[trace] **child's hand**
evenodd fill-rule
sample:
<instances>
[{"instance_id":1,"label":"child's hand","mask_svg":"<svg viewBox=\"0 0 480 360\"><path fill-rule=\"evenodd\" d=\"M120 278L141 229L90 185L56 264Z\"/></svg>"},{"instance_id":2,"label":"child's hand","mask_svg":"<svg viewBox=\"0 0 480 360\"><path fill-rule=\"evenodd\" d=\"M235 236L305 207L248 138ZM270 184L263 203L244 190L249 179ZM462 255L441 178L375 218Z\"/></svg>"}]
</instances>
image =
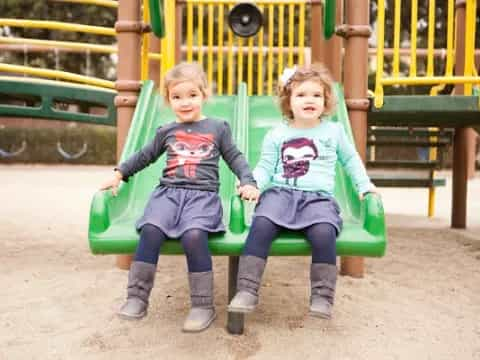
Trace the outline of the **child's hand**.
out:
<instances>
[{"instance_id":1,"label":"child's hand","mask_svg":"<svg viewBox=\"0 0 480 360\"><path fill-rule=\"evenodd\" d=\"M248 185L239 186L237 190L242 199L249 201L252 201L257 202L260 195L260 192L255 186L246 184Z\"/></svg>"},{"instance_id":2,"label":"child's hand","mask_svg":"<svg viewBox=\"0 0 480 360\"><path fill-rule=\"evenodd\" d=\"M364 199L366 195L370 193L375 195L376 196L381 197L380 193L379 193L377 188L375 187L362 194L360 194L360 200L362 200Z\"/></svg>"},{"instance_id":3,"label":"child's hand","mask_svg":"<svg viewBox=\"0 0 480 360\"><path fill-rule=\"evenodd\" d=\"M111 188L113 196L117 196L118 192L118 187L123 177L119 170L115 170L114 177L108 181L103 184L100 188L100 190L107 190Z\"/></svg>"}]
</instances>

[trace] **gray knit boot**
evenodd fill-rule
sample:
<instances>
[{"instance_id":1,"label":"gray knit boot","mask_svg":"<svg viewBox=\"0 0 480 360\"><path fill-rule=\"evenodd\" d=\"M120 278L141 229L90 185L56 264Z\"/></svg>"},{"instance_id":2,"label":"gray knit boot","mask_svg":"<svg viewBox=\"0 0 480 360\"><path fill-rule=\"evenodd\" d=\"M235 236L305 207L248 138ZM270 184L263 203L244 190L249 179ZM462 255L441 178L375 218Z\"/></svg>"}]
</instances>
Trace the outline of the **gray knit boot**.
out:
<instances>
[{"instance_id":1,"label":"gray knit boot","mask_svg":"<svg viewBox=\"0 0 480 360\"><path fill-rule=\"evenodd\" d=\"M227 308L229 312L249 313L253 311L258 303L258 293L266 264L266 260L255 256L248 255L240 257L237 281L237 292Z\"/></svg>"},{"instance_id":2,"label":"gray knit boot","mask_svg":"<svg viewBox=\"0 0 480 360\"><path fill-rule=\"evenodd\" d=\"M127 295L127 299L126 301L117 313L119 317L130 320L141 319L147 314L148 301L150 293L154 283L156 268L157 265L139 261L134 261L131 265L128 276Z\"/></svg>"},{"instance_id":3,"label":"gray knit boot","mask_svg":"<svg viewBox=\"0 0 480 360\"><path fill-rule=\"evenodd\" d=\"M184 332L198 332L207 329L216 317L213 298L213 271L208 271L206 272L192 272L188 274L190 288L191 302L191 308L182 328Z\"/></svg>"},{"instance_id":4,"label":"gray knit boot","mask_svg":"<svg viewBox=\"0 0 480 360\"><path fill-rule=\"evenodd\" d=\"M332 315L337 277L337 268L335 265L322 263L313 263L311 266L311 288L310 311L310 315L326 319L330 319Z\"/></svg>"}]
</instances>

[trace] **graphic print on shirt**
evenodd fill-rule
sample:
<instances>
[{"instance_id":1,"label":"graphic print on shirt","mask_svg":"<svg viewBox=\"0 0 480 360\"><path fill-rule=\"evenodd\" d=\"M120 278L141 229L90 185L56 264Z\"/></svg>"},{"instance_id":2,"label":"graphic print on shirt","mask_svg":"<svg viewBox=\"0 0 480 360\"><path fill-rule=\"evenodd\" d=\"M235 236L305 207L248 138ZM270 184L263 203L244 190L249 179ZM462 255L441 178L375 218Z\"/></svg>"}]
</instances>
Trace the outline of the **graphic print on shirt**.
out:
<instances>
[{"instance_id":1,"label":"graphic print on shirt","mask_svg":"<svg viewBox=\"0 0 480 360\"><path fill-rule=\"evenodd\" d=\"M177 168L182 167L186 178L196 178L196 169L201 160L206 159L210 157L214 148L213 138L214 138L213 134L189 133L182 131L177 131L175 134L175 141L169 145L173 155L167 159L166 176L175 177Z\"/></svg>"},{"instance_id":2,"label":"graphic print on shirt","mask_svg":"<svg viewBox=\"0 0 480 360\"><path fill-rule=\"evenodd\" d=\"M318 151L312 139L302 137L289 140L283 143L281 149L281 158L283 165L283 176L286 180L286 184L290 186L290 179L293 179L293 185L297 186L297 179L307 174L310 166L310 161L316 159L318 156Z\"/></svg>"}]
</instances>

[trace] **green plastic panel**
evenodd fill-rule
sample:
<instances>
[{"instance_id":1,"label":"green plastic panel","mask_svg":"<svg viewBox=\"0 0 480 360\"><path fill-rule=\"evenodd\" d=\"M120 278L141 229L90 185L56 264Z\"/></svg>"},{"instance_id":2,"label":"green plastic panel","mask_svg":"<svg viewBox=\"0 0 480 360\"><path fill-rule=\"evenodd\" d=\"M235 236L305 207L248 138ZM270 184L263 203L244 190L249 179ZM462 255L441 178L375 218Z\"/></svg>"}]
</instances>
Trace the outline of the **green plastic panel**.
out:
<instances>
[{"instance_id":1,"label":"green plastic panel","mask_svg":"<svg viewBox=\"0 0 480 360\"><path fill-rule=\"evenodd\" d=\"M139 237L134 226L135 221L140 217L150 194L157 183L165 161L159 161L135 175L128 183L122 183L117 197L113 197L110 192L96 192L91 204L89 231L89 240L91 251L96 254L105 253L134 253ZM380 256L384 255L386 244L386 233L383 207L380 198L368 194L364 201L360 201L349 178L338 167L335 193L341 207L344 221L344 228L337 241L337 250L339 255ZM214 96L204 108L206 115L227 120L231 124L235 139L253 167L258 160L263 138L268 129L283 120L273 97L247 97L246 88L242 83L237 96ZM244 204L235 194L235 177L222 161L220 169L221 186L220 194L224 208L224 221L229 230L224 234L211 236L209 243L212 255L240 255L248 232L249 213L244 208ZM154 89L153 83L149 81L143 86L132 124L122 156L123 160L138 150L154 135L156 127L174 119L170 110L161 104L161 98ZM285 232L272 244L271 255L310 255L310 245L300 234L293 232ZM342 91L338 87L339 105L335 119L345 125L351 141L352 137ZM161 250L163 254L183 254L181 245L178 240L173 239L166 242Z\"/></svg>"},{"instance_id":2,"label":"green plastic panel","mask_svg":"<svg viewBox=\"0 0 480 360\"><path fill-rule=\"evenodd\" d=\"M325 39L330 39L333 35L335 33L336 13L336 0L325 0L324 4L323 15L323 19L324 27L323 25L324 35Z\"/></svg>"},{"instance_id":3,"label":"green plastic panel","mask_svg":"<svg viewBox=\"0 0 480 360\"><path fill-rule=\"evenodd\" d=\"M38 106L29 106L0 103L0 116L29 117L70 121L116 126L116 109L114 105L114 99L117 93L113 90L104 89L97 87L56 81L37 79L18 77L0 77L0 97L6 98L10 97L14 99L36 99L38 102ZM105 114L93 114L58 110L54 108L54 102L64 102L69 104L84 105L91 107L97 106L105 108Z\"/></svg>"},{"instance_id":4,"label":"green plastic panel","mask_svg":"<svg viewBox=\"0 0 480 360\"><path fill-rule=\"evenodd\" d=\"M163 0L149 0L150 14L150 19L153 33L159 38L163 38L165 35L164 11L163 4Z\"/></svg>"}]
</instances>

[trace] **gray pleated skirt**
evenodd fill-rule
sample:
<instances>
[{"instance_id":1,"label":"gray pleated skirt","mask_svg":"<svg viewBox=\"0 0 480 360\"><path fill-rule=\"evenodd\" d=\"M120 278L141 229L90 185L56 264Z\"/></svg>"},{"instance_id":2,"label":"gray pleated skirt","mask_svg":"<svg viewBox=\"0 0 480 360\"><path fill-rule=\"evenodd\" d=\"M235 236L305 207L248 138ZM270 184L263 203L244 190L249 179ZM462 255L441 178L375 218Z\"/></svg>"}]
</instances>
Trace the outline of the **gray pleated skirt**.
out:
<instances>
[{"instance_id":1,"label":"gray pleated skirt","mask_svg":"<svg viewBox=\"0 0 480 360\"><path fill-rule=\"evenodd\" d=\"M163 186L158 186L152 193L144 211L143 216L137 221L136 226L137 231L140 231L143 225L148 224L154 225L161 229L169 238L178 238L186 231L192 229L199 229L213 233L225 231L225 227L222 221L223 211L221 201L217 192L200 190L196 190Z\"/></svg>"},{"instance_id":2,"label":"gray pleated skirt","mask_svg":"<svg viewBox=\"0 0 480 360\"><path fill-rule=\"evenodd\" d=\"M317 223L328 223L334 226L339 234L343 226L343 222L340 216L340 209L338 204L334 198L317 192L304 191L280 187L272 187L263 192L255 209L253 217L266 217L274 223L287 229L294 230L298 230L303 229Z\"/></svg>"}]
</instances>

